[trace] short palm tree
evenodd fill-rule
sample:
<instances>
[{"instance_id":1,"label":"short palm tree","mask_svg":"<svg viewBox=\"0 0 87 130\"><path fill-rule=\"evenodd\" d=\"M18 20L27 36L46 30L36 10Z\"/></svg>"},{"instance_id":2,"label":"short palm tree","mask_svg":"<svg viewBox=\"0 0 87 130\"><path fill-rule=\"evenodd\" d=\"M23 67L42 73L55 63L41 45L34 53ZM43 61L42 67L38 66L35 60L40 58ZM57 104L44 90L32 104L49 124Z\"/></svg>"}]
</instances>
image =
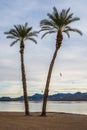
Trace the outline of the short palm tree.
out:
<instances>
[{"instance_id":1,"label":"short palm tree","mask_svg":"<svg viewBox=\"0 0 87 130\"><path fill-rule=\"evenodd\" d=\"M7 32L4 33L7 35L7 38L15 39L14 40L11 44L10 46L12 46L19 41L20 45L20 49L21 63L21 68L22 78L23 90L24 96L25 110L25 115L29 115L30 114L29 111L28 99L27 94L27 90L26 77L25 73L24 58L24 50L25 46L24 41L26 40L30 40L34 42L35 43L37 43L35 39L34 40L34 36L37 36L37 32L33 31L32 32L32 27L28 27L28 23L25 23L25 25L14 25L14 28L11 29Z\"/></svg>"},{"instance_id":2,"label":"short palm tree","mask_svg":"<svg viewBox=\"0 0 87 130\"><path fill-rule=\"evenodd\" d=\"M52 60L50 64L47 78L45 89L44 94L43 105L42 110L42 114L40 115L45 116L46 116L46 107L48 94L49 90L49 86L51 78L52 71L53 67L57 54L57 53L60 48L62 44L63 36L63 32L67 34L68 37L70 37L69 31L70 32L76 32L80 34L81 36L82 34L83 33L79 30L74 28L71 28L69 25L74 22L80 20L78 17L73 17L73 13L68 13L70 12L70 8L66 10L67 9L64 9L59 13L56 8L57 7L53 7L53 14L48 13L49 20L46 19L42 20L41 20L40 24L41 30L39 31L44 31L46 32L42 35L42 39L45 35L49 34L56 33L56 45L55 52L54 52Z\"/></svg>"}]
</instances>

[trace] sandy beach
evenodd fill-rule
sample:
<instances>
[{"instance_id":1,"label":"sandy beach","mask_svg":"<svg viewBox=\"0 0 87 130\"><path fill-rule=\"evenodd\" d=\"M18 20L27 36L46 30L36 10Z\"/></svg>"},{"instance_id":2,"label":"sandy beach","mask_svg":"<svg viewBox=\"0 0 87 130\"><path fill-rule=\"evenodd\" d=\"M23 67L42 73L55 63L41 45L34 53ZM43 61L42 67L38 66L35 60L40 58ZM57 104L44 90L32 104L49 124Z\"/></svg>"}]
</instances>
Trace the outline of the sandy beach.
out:
<instances>
[{"instance_id":1,"label":"sandy beach","mask_svg":"<svg viewBox=\"0 0 87 130\"><path fill-rule=\"evenodd\" d=\"M24 116L24 113L14 112L0 112L0 130L87 130L87 115L79 115L73 114L57 113L47 113L47 116L46 117L42 117L41 118L40 113L31 113L31 116Z\"/></svg>"}]
</instances>

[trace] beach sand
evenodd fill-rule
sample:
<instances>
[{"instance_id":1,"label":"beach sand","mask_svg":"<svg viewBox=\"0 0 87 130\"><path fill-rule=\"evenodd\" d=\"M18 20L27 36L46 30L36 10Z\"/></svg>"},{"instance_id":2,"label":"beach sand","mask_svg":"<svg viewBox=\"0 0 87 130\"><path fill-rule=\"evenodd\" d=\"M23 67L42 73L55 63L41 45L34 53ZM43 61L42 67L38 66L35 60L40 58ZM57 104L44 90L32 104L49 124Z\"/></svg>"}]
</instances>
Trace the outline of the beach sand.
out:
<instances>
[{"instance_id":1,"label":"beach sand","mask_svg":"<svg viewBox=\"0 0 87 130\"><path fill-rule=\"evenodd\" d=\"M62 113L47 113L47 116L46 117L42 117L41 118L40 113L31 113L31 116L25 116L24 113L16 112L0 112L0 130L87 130L87 115L82 115Z\"/></svg>"}]
</instances>

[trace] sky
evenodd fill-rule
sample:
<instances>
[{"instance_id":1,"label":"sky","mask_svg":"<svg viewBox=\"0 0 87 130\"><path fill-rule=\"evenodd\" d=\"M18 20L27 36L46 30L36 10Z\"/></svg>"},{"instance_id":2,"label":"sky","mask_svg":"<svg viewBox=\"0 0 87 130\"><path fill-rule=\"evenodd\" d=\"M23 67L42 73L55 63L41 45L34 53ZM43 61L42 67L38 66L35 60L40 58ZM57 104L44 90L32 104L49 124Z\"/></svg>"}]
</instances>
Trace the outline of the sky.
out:
<instances>
[{"instance_id":1,"label":"sky","mask_svg":"<svg viewBox=\"0 0 87 130\"><path fill-rule=\"evenodd\" d=\"M71 8L70 12L75 14L74 15L74 16L79 17L80 21L75 22L70 26L77 28L83 32L83 36L79 36L81 35L75 33L71 33L71 37L69 39L64 33L63 38L62 46L58 52L58 53L53 70L50 86L49 92L50 94L59 93L74 93L79 91L82 92L87 92L87 10L87 1L85 0L51 0L14 0L16 1L8 0L0 0L0 55L0 97L5 96L17 97L23 95L22 89L21 76L20 62L19 43L16 44L12 47L10 47L11 39L6 39L4 32L8 31L15 25L20 24L24 24L26 21L30 27L32 26L34 31L40 30L40 21L43 19L48 18L46 13L52 13L53 11L52 7L53 8L55 5L59 12L63 9L68 9L69 7ZM41 38L42 33L38 35L37 41L37 45L30 41L26 41L25 44L25 55L24 53L25 60L25 64L27 83L28 95L32 95L36 93L40 93L43 94L46 82L46 81L49 65L51 61L55 48L56 34L48 35L42 39ZM62 73L62 76L60 76L60 73Z\"/></svg>"}]
</instances>

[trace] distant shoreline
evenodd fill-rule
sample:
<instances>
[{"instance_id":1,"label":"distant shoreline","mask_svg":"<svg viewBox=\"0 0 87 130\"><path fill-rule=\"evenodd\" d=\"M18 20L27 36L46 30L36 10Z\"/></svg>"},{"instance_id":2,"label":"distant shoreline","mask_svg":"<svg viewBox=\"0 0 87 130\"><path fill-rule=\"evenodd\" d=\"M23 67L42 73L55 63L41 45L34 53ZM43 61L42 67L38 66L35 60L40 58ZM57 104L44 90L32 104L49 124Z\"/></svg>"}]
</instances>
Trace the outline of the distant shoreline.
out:
<instances>
[{"instance_id":1,"label":"distant shoreline","mask_svg":"<svg viewBox=\"0 0 87 130\"><path fill-rule=\"evenodd\" d=\"M59 93L51 95L48 96L48 101L87 101L87 93L84 93L78 92L73 94L71 93ZM8 97L2 96L4 97L0 97L0 101L23 101L24 99L24 97L22 96L15 98ZM31 96L28 96L29 101L42 101L43 99L43 94L39 94L37 93Z\"/></svg>"},{"instance_id":2,"label":"distant shoreline","mask_svg":"<svg viewBox=\"0 0 87 130\"><path fill-rule=\"evenodd\" d=\"M57 101L61 101L62 103L62 101L69 102L87 102L87 100L49 100L48 98L48 101L55 101L53 102ZM25 100L11 100L7 101L9 100L3 100L5 101L0 100L0 102L23 102ZM30 100L28 101L37 102L42 102L44 100Z\"/></svg>"}]
</instances>

